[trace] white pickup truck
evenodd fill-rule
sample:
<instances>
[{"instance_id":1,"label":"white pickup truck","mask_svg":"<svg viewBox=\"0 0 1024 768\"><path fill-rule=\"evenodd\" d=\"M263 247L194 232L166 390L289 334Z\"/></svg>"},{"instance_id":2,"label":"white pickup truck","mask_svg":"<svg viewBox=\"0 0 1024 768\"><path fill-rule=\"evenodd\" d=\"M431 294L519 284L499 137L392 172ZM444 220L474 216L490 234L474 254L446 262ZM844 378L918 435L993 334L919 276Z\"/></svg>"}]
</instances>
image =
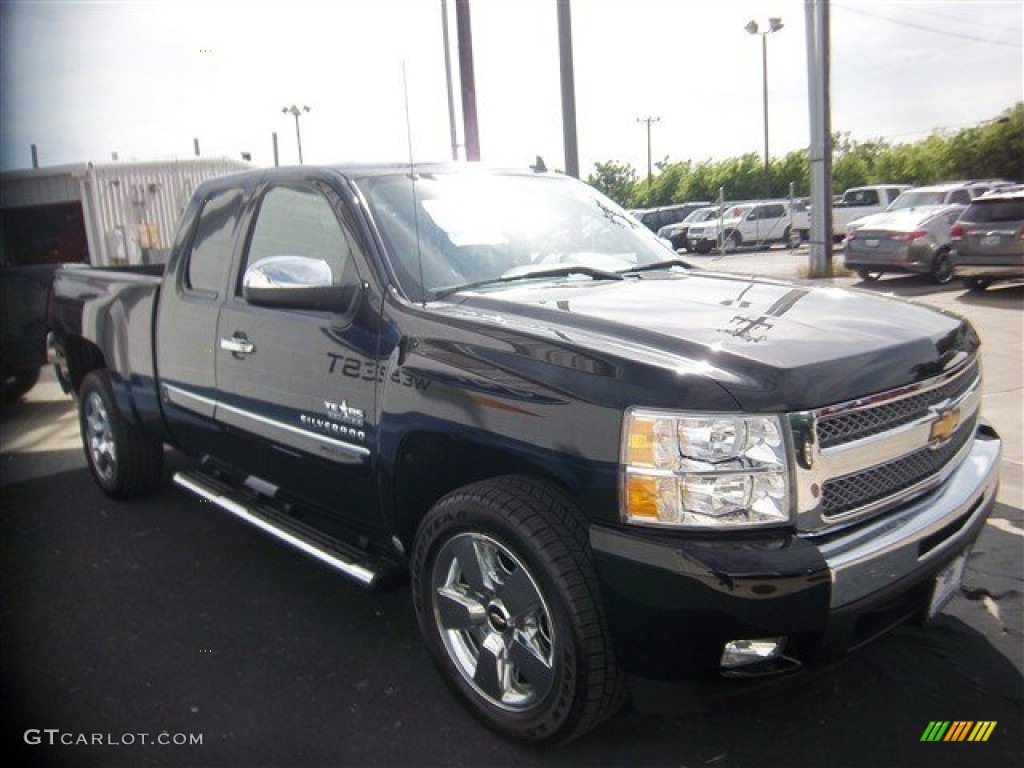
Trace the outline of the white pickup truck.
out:
<instances>
[{"instance_id":1,"label":"white pickup truck","mask_svg":"<svg viewBox=\"0 0 1024 768\"><path fill-rule=\"evenodd\" d=\"M849 188L844 192L841 200L833 205L832 219L834 239L842 239L845 233L846 226L851 220L883 211L904 191L912 187L908 185L891 184ZM792 230L800 235L802 241L810 238L810 209L803 211L793 211Z\"/></svg>"}]
</instances>

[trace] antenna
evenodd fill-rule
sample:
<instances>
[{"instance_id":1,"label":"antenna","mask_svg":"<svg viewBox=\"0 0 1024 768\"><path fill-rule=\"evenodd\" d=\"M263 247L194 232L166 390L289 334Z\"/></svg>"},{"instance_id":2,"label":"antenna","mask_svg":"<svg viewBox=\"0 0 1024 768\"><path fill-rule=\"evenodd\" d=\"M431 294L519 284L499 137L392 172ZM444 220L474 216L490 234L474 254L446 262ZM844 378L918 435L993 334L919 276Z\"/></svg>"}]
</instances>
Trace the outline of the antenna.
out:
<instances>
[{"instance_id":1,"label":"antenna","mask_svg":"<svg viewBox=\"0 0 1024 768\"><path fill-rule=\"evenodd\" d=\"M417 179L414 168L413 149L406 66L404 59L402 65L403 89L407 136L409 176L412 187L412 204L418 268L421 291L421 302L424 308L426 305L426 288L424 282L422 255L418 217L418 202L416 185Z\"/></svg>"}]
</instances>

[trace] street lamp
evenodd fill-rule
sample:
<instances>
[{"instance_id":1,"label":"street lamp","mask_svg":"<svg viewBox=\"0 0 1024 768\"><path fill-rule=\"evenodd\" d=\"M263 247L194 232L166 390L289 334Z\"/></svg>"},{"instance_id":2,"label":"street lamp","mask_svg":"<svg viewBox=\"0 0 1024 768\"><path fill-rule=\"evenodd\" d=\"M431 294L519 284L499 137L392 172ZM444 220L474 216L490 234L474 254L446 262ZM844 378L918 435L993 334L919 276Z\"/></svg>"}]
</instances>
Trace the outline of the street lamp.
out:
<instances>
[{"instance_id":1,"label":"street lamp","mask_svg":"<svg viewBox=\"0 0 1024 768\"><path fill-rule=\"evenodd\" d=\"M647 180L648 192L650 192L652 181L652 169L651 146L651 127L652 123L659 122L661 117L647 117L645 118L637 118L637 123L646 123L647 133Z\"/></svg>"},{"instance_id":2,"label":"street lamp","mask_svg":"<svg viewBox=\"0 0 1024 768\"><path fill-rule=\"evenodd\" d=\"M282 113L294 115L298 149L299 165L303 164L303 160L300 129L299 124L299 117L304 112L310 112L311 108L308 106L299 107L293 104L289 107L287 106L282 109Z\"/></svg>"},{"instance_id":3,"label":"street lamp","mask_svg":"<svg viewBox=\"0 0 1024 768\"><path fill-rule=\"evenodd\" d=\"M763 97L764 131L764 198L770 197L769 154L768 108L767 95L767 51L766 40L767 36L782 29L783 25L780 17L771 17L768 21L768 30L761 31L756 21L752 20L747 23L745 30L752 35L760 35L762 42Z\"/></svg>"}]
</instances>

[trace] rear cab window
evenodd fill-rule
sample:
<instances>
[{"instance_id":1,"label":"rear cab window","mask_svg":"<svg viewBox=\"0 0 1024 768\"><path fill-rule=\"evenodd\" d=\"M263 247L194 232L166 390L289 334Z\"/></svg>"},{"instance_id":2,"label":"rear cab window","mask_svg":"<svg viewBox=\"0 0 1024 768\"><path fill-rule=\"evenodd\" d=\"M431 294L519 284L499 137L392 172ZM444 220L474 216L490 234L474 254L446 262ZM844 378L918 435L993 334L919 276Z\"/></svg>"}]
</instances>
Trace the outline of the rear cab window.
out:
<instances>
[{"instance_id":1,"label":"rear cab window","mask_svg":"<svg viewBox=\"0 0 1024 768\"><path fill-rule=\"evenodd\" d=\"M184 277L184 287L188 292L208 298L216 299L224 294L231 264L236 230L244 196L242 189L228 189L212 193L203 204L189 250Z\"/></svg>"}]
</instances>

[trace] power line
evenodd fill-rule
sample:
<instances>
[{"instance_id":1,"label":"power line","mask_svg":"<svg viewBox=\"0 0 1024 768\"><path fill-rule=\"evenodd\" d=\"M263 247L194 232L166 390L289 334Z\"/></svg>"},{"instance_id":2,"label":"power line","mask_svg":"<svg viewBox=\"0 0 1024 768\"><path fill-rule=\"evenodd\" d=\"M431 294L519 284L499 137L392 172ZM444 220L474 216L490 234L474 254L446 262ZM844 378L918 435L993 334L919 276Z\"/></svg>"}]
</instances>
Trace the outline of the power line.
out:
<instances>
[{"instance_id":1,"label":"power line","mask_svg":"<svg viewBox=\"0 0 1024 768\"><path fill-rule=\"evenodd\" d=\"M956 38L1020 49L1022 44L990 39L936 28L921 24L874 13L842 4L836 4L839 8L856 14L887 21L891 23Z\"/></svg>"},{"instance_id":2,"label":"power line","mask_svg":"<svg viewBox=\"0 0 1024 768\"><path fill-rule=\"evenodd\" d=\"M902 7L912 11L926 13L930 16L955 22L959 24L967 24L977 27L985 27L1002 31L1006 31L1006 25L993 23L980 20L974 18L966 19L961 16L957 17L939 13L935 11L932 3L928 3L927 7L923 11L916 7L917 3L903 3Z\"/></svg>"}]
</instances>

